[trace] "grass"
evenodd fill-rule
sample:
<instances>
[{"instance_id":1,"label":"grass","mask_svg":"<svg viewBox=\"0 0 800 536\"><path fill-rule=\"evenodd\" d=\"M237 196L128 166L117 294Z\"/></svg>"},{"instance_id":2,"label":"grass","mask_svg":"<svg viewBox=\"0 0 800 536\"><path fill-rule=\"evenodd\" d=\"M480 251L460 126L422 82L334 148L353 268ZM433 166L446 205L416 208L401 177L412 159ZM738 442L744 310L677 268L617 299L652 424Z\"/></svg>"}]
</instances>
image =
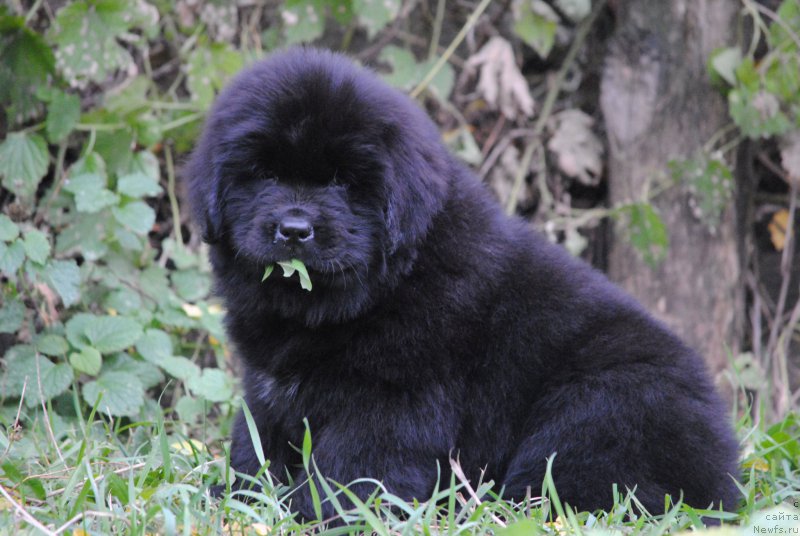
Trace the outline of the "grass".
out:
<instances>
[{"instance_id":1,"label":"grass","mask_svg":"<svg viewBox=\"0 0 800 536\"><path fill-rule=\"evenodd\" d=\"M534 496L518 504L501 500L489 493L490 483L477 483L474 489L460 477L456 461L451 481L439 487L430 501L407 503L380 487L364 502L358 501L348 488L318 477L309 433L302 446L303 458L320 501L330 500L344 526L330 527L323 522L301 523L287 509L292 498L290 489L262 475L263 490L237 492L222 499L211 498L207 490L228 471L223 439L227 434L231 411L214 420L194 425L163 417L156 410L154 420L143 422L116 421L94 411L80 420L62 418L50 407L27 409L22 405L17 409L25 428L8 427L0 436L0 534L183 534L303 534L316 531L325 534L492 534L509 536L533 534L655 534L705 530L702 518L719 520L725 532L747 534L800 534L800 517L794 517L792 504L800 505L800 421L793 413L773 425L756 424L746 416L737 425L742 443L742 504L737 514L696 510L680 503L679 498L661 515L634 515L635 493L618 490L613 508L606 512L576 512L560 501L549 477L542 487L547 500ZM343 496L352 500L356 507L346 511L341 504Z\"/></svg>"}]
</instances>

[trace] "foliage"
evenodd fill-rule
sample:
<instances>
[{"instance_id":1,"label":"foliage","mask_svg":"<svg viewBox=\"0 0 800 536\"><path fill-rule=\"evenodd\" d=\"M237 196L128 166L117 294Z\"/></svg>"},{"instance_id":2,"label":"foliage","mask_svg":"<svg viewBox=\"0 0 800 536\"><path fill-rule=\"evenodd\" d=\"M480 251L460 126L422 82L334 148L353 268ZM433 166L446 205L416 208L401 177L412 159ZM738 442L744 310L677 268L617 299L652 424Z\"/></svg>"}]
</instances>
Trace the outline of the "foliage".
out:
<instances>
[{"instance_id":1,"label":"foliage","mask_svg":"<svg viewBox=\"0 0 800 536\"><path fill-rule=\"evenodd\" d=\"M754 35L748 50L743 53L742 44L716 50L709 59L708 66L712 81L726 93L730 116L740 135L731 140L724 140L725 130L711 140L703 153L693 159L670 162L671 177L689 193L690 209L713 233L719 224L721 215L729 204L733 191L733 175L725 159L725 154L735 148L743 138L755 139L774 138L789 139L797 136L800 129L800 4L797 0L783 0L775 14L767 10L771 18L765 21L751 0L743 0L748 12L752 17ZM787 158L783 158L785 170L791 171ZM758 48L763 36L766 52ZM713 146L723 141L721 148Z\"/></svg>"},{"instance_id":2,"label":"foliage","mask_svg":"<svg viewBox=\"0 0 800 536\"><path fill-rule=\"evenodd\" d=\"M492 495L489 482L465 483L456 461L451 462L452 476L437 486L430 500L406 502L386 491L379 482L360 480L376 488L369 498L346 507L345 497L354 498L350 487L324 478L313 457L313 431L309 431L300 447L308 478L314 483L318 504L330 503L345 525L337 529L315 520L301 522L288 511L293 497L290 487L272 480L267 473L258 480L264 488L234 492L219 500L208 497L209 485L222 481L228 471L221 453L205 445L215 444L223 432L210 423L191 424L178 420L157 419L129 423L93 412L74 427L52 414L43 414L39 407L39 417L26 429L0 433L0 449L4 454L0 469L4 496L0 516L0 531L16 534L37 534L70 531L74 534L307 534L317 531L324 534L494 534L504 535L625 533L631 535L688 531L704 533L703 519L717 519L725 525L726 534L752 534L761 527L783 526L787 533L797 529L796 490L800 483L800 426L794 413L774 425L754 425L748 418L739 423L739 435L746 438L744 468L740 484L742 500L738 515L689 508L674 496L661 513L635 514L636 491L616 490L614 506L607 512L577 512L560 500L549 474L541 489L532 489L531 498L515 504ZM18 507L24 509L34 521L20 517Z\"/></svg>"},{"instance_id":3,"label":"foliage","mask_svg":"<svg viewBox=\"0 0 800 536\"><path fill-rule=\"evenodd\" d=\"M298 274L300 285L304 290L310 291L312 288L312 284L307 269L302 261L298 259L292 259L288 261L279 261L277 264L282 268L284 277L290 277L296 273ZM268 278L274 269L274 265L268 265L265 270L264 274L262 278L262 282Z\"/></svg>"},{"instance_id":4,"label":"foliage","mask_svg":"<svg viewBox=\"0 0 800 536\"><path fill-rule=\"evenodd\" d=\"M319 523L302 524L289 515L290 489L267 481L263 492L249 491L217 501L206 492L228 472L223 444L237 403L220 308L211 298L208 262L195 234L187 235L176 186L176 164L192 144L205 111L229 77L269 48L321 39L340 29L343 49L357 36L379 44L407 5L399 0L283 0L233 3L150 0L48 0L0 5L0 102L5 113L0 144L0 348L3 352L0 386L0 532L145 533L304 533L321 527ZM331 501L350 526L338 532L504 534L615 531L634 533L697 528L706 514L676 503L666 516L629 516L635 495L622 493L609 513L575 513L558 501L549 487L550 500L513 504L485 494L485 483L472 492L457 478L442 484L433 501L405 503L376 484L376 494L347 512L335 502L351 492L321 477L314 461L310 434L303 446L305 466L321 501ZM724 49L712 59L713 74L726 86L732 119L745 137L788 135L798 129L798 2L786 0L765 33L771 50L756 62L754 50ZM738 522L757 523L760 510L789 498L797 483L798 426L793 416L769 429L743 424L751 449L743 489L747 501ZM482 156L471 127L447 101L460 83L451 61L439 66L435 41L427 58L386 41L375 56L387 81L405 90L419 89L432 107L455 115L459 127L445 134L478 164ZM512 1L512 31L536 55L547 59L559 45L557 37L590 15L589 0ZM673 167L673 177L695 197L698 217L713 227L730 199L730 173L721 157L710 151ZM602 146L594 141L591 121L581 120L582 129L556 127L553 146L565 174L590 183L600 182ZM666 254L669 236L648 198L591 214L628 218L632 244L653 266ZM521 103L518 128L534 108L527 83L511 53L496 83L507 83ZM560 228L579 251L586 244L577 230L588 221L579 215ZM303 266L282 266L287 277L296 269L303 288L312 289ZM264 28L240 18L269 10ZM530 171L512 158L513 173ZM419 86L433 68L440 69L424 87ZM541 199L547 202L548 187L542 179ZM576 160L575 148L582 144L585 152ZM245 502L246 494L261 501Z\"/></svg>"}]
</instances>

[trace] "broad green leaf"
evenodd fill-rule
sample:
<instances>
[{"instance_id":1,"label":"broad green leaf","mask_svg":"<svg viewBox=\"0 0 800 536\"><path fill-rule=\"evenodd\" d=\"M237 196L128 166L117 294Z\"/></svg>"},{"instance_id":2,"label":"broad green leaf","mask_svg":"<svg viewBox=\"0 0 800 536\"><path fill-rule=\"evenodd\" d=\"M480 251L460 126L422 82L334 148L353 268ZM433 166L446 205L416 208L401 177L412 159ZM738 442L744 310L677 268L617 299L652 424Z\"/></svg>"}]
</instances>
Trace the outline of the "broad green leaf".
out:
<instances>
[{"instance_id":1,"label":"broad green leaf","mask_svg":"<svg viewBox=\"0 0 800 536\"><path fill-rule=\"evenodd\" d=\"M125 373L137 378L144 389L149 389L163 382L164 376L158 367L152 363L134 358L126 353L118 353L105 360L103 369L107 372L116 372Z\"/></svg>"},{"instance_id":2,"label":"broad green leaf","mask_svg":"<svg viewBox=\"0 0 800 536\"><path fill-rule=\"evenodd\" d=\"M34 198L38 185L47 172L49 161L49 155L46 142L40 135L23 132L9 133L0 146L0 176L2 176L2 185L24 201L30 203Z\"/></svg>"},{"instance_id":3,"label":"broad green leaf","mask_svg":"<svg viewBox=\"0 0 800 536\"><path fill-rule=\"evenodd\" d=\"M181 356L168 356L158 363L164 371L168 373L171 376L181 380L188 381L201 376L201 371L200 367L190 360Z\"/></svg>"},{"instance_id":4,"label":"broad green leaf","mask_svg":"<svg viewBox=\"0 0 800 536\"><path fill-rule=\"evenodd\" d=\"M55 60L50 47L40 35L25 26L23 17L0 16L0 68L0 102L4 103L6 116L10 124L15 125L20 124L41 113L42 103L36 96L37 89L47 86L54 72Z\"/></svg>"},{"instance_id":5,"label":"broad green leaf","mask_svg":"<svg viewBox=\"0 0 800 536\"><path fill-rule=\"evenodd\" d=\"M171 279L175 289L179 296L185 300L190 302L194 302L207 297L211 289L209 275L193 269L188 270L176 271L171 274Z\"/></svg>"},{"instance_id":6,"label":"broad green leaf","mask_svg":"<svg viewBox=\"0 0 800 536\"><path fill-rule=\"evenodd\" d=\"M702 221L713 231L718 227L722 213L728 205L733 195L734 185L733 175L725 163L713 158L703 157L684 161L670 161L669 166L674 180L680 183L690 195L690 206L695 216Z\"/></svg>"},{"instance_id":7,"label":"broad green leaf","mask_svg":"<svg viewBox=\"0 0 800 536\"><path fill-rule=\"evenodd\" d=\"M312 284L307 269L302 261L298 259L292 259L289 261L279 261L278 263L282 268L284 272L284 277L290 277L297 271L300 282L301 288L310 291L312 288Z\"/></svg>"},{"instance_id":8,"label":"broad green leaf","mask_svg":"<svg viewBox=\"0 0 800 536\"><path fill-rule=\"evenodd\" d=\"M555 42L556 31L558 26L558 17L549 6L540 0L529 0L518 3L519 11L516 16L513 29L515 33L541 57L546 58L549 54Z\"/></svg>"},{"instance_id":9,"label":"broad green leaf","mask_svg":"<svg viewBox=\"0 0 800 536\"><path fill-rule=\"evenodd\" d=\"M135 416L144 404L145 398L144 388L138 378L129 373L114 371L103 373L94 381L88 382L83 386L82 393L84 399L88 405L93 406L102 392L102 397L99 407L100 411L116 416Z\"/></svg>"},{"instance_id":10,"label":"broad green leaf","mask_svg":"<svg viewBox=\"0 0 800 536\"><path fill-rule=\"evenodd\" d=\"M776 11L780 21L772 21L769 28L769 42L772 48L779 49L785 52L797 52L798 48L796 41L796 37L800 32L800 3L796 0L784 0Z\"/></svg>"},{"instance_id":11,"label":"broad green leaf","mask_svg":"<svg viewBox=\"0 0 800 536\"><path fill-rule=\"evenodd\" d=\"M132 58L125 48L116 40L129 29L138 25L149 28L156 24L158 15L153 8L143 1L131 2L124 0L78 0L67 5L58 11L51 37L58 47L56 54L56 64L66 80L72 85L78 87L85 87L90 81L101 82L119 69L127 69L132 63Z\"/></svg>"},{"instance_id":12,"label":"broad green leaf","mask_svg":"<svg viewBox=\"0 0 800 536\"><path fill-rule=\"evenodd\" d=\"M136 233L122 226L119 226L114 229L114 238L123 249L134 252L141 252L144 246L144 240Z\"/></svg>"},{"instance_id":13,"label":"broad green leaf","mask_svg":"<svg viewBox=\"0 0 800 536\"><path fill-rule=\"evenodd\" d=\"M162 305L163 306L156 311L155 317L158 322L162 324L177 328L192 329L196 329L199 327L199 323L193 318L187 315L185 311L181 309Z\"/></svg>"},{"instance_id":14,"label":"broad green leaf","mask_svg":"<svg viewBox=\"0 0 800 536\"><path fill-rule=\"evenodd\" d=\"M347 26L353 18L354 13L353 6L353 0L323 0L323 4L327 9L326 13L329 13L333 18L338 23L342 26ZM384 3L390 3L394 0L384 0Z\"/></svg>"},{"instance_id":15,"label":"broad green leaf","mask_svg":"<svg viewBox=\"0 0 800 536\"><path fill-rule=\"evenodd\" d=\"M221 402L230 400L233 395L231 383L226 374L221 370L214 368L204 368L200 376L190 378L187 382L187 386L194 395L201 396L210 401L215 402Z\"/></svg>"},{"instance_id":16,"label":"broad green leaf","mask_svg":"<svg viewBox=\"0 0 800 536\"><path fill-rule=\"evenodd\" d=\"M50 102L48 108L48 112L46 122L46 130L48 138L51 142L56 143L61 141L68 136L78 122L81 110L80 105L80 101L79 96L57 91Z\"/></svg>"},{"instance_id":17,"label":"broad green leaf","mask_svg":"<svg viewBox=\"0 0 800 536\"><path fill-rule=\"evenodd\" d=\"M21 326L24 319L25 307L19 300L4 297L2 305L0 307L0 333L16 333Z\"/></svg>"},{"instance_id":18,"label":"broad green leaf","mask_svg":"<svg viewBox=\"0 0 800 536\"><path fill-rule=\"evenodd\" d=\"M162 243L162 247L163 251L167 252L170 259L174 262L176 267L180 270L200 266L204 264L205 260L203 256L202 251L194 252L189 248L181 244L177 244L175 240L171 238L167 238Z\"/></svg>"},{"instance_id":19,"label":"broad green leaf","mask_svg":"<svg viewBox=\"0 0 800 536\"><path fill-rule=\"evenodd\" d=\"M730 47L716 50L710 56L710 65L714 72L722 78L728 85L733 86L737 83L736 70L742 62L742 54L739 47Z\"/></svg>"},{"instance_id":20,"label":"broad green leaf","mask_svg":"<svg viewBox=\"0 0 800 536\"><path fill-rule=\"evenodd\" d=\"M65 392L71 384L74 376L71 367L65 363L55 364L46 357L36 353L32 346L22 345L12 348L5 357L7 374L4 383L4 393L8 396L20 396L25 385L25 400L28 407L37 406L42 400L46 401Z\"/></svg>"},{"instance_id":21,"label":"broad green leaf","mask_svg":"<svg viewBox=\"0 0 800 536\"><path fill-rule=\"evenodd\" d=\"M61 336L53 333L49 333L38 336L34 341L35 348L41 353L51 356L58 357L66 354L69 348L66 340Z\"/></svg>"},{"instance_id":22,"label":"broad green leaf","mask_svg":"<svg viewBox=\"0 0 800 536\"><path fill-rule=\"evenodd\" d=\"M160 165L156 156L152 152L144 150L146 151L140 151L134 154L131 164L128 170L126 170L126 174L135 174L142 173L157 183L160 178Z\"/></svg>"},{"instance_id":23,"label":"broad green leaf","mask_svg":"<svg viewBox=\"0 0 800 536\"><path fill-rule=\"evenodd\" d=\"M203 399L194 397L187 395L185 395L180 398L175 406L175 409L181 421L188 423L195 422L201 416L205 416L207 413L206 403Z\"/></svg>"},{"instance_id":24,"label":"broad green leaf","mask_svg":"<svg viewBox=\"0 0 800 536\"><path fill-rule=\"evenodd\" d=\"M71 365L75 370L94 376L100 372L102 365L102 355L95 349L90 347L86 347L77 352L72 353L69 357L69 361Z\"/></svg>"},{"instance_id":25,"label":"broad green leaf","mask_svg":"<svg viewBox=\"0 0 800 536\"><path fill-rule=\"evenodd\" d=\"M156 329L147 329L144 334L136 343L136 350L143 358L151 362L158 364L167 357L172 356L173 350L172 343L168 334L162 330Z\"/></svg>"},{"instance_id":26,"label":"broad green leaf","mask_svg":"<svg viewBox=\"0 0 800 536\"><path fill-rule=\"evenodd\" d=\"M157 265L152 265L147 268L141 273L139 282L141 291L150 299L154 300L161 305L164 305L174 294L169 283L167 270Z\"/></svg>"},{"instance_id":27,"label":"broad green leaf","mask_svg":"<svg viewBox=\"0 0 800 536\"><path fill-rule=\"evenodd\" d=\"M75 261L71 259L69 260L53 260L45 267L48 284L59 294L65 306L70 306L77 302L80 296L80 271Z\"/></svg>"},{"instance_id":28,"label":"broad green leaf","mask_svg":"<svg viewBox=\"0 0 800 536\"><path fill-rule=\"evenodd\" d=\"M119 196L106 188L107 182L105 177L97 173L87 173L73 176L66 181L64 189L75 196L76 207L79 212L96 213L106 207L119 203Z\"/></svg>"},{"instance_id":29,"label":"broad green leaf","mask_svg":"<svg viewBox=\"0 0 800 536\"><path fill-rule=\"evenodd\" d=\"M776 95L786 102L793 102L800 99L800 55L788 55L776 58L770 65L765 74L764 81L764 86L767 91Z\"/></svg>"},{"instance_id":30,"label":"broad green leaf","mask_svg":"<svg viewBox=\"0 0 800 536\"><path fill-rule=\"evenodd\" d=\"M753 59L748 57L743 59L739 65L735 69L736 79L741 89L744 89L751 93L758 91L760 82L760 75Z\"/></svg>"},{"instance_id":31,"label":"broad green leaf","mask_svg":"<svg viewBox=\"0 0 800 536\"><path fill-rule=\"evenodd\" d=\"M186 67L187 71L187 86L192 96L192 100L205 109L210 104L217 92L222 88L226 81L241 69L243 65L243 58L241 54L228 44L215 43L211 45L198 45L189 56Z\"/></svg>"},{"instance_id":32,"label":"broad green leaf","mask_svg":"<svg viewBox=\"0 0 800 536\"><path fill-rule=\"evenodd\" d=\"M435 59L417 63L412 53L393 44L383 48L380 57L381 61L388 63L392 68L392 73L382 77L391 85L406 90L414 88L427 74L435 64ZM439 99L447 99L453 88L455 77L452 67L446 63L431 82L428 89Z\"/></svg>"},{"instance_id":33,"label":"broad green leaf","mask_svg":"<svg viewBox=\"0 0 800 536\"><path fill-rule=\"evenodd\" d=\"M156 196L162 193L162 189L157 180L149 176L142 172L138 172L126 175L119 178L117 186L117 191L121 194L136 198L152 196Z\"/></svg>"},{"instance_id":34,"label":"broad green leaf","mask_svg":"<svg viewBox=\"0 0 800 536\"><path fill-rule=\"evenodd\" d=\"M155 222L155 212L150 206L140 200L128 203L122 207L112 207L112 213L117 221L133 232L140 235L146 235L152 228Z\"/></svg>"},{"instance_id":35,"label":"broad green leaf","mask_svg":"<svg viewBox=\"0 0 800 536\"><path fill-rule=\"evenodd\" d=\"M46 357L40 355L41 392L41 397L37 400L34 396L30 399L26 398L26 402L29 408L39 404L42 400L46 401L67 391L72 384L74 374L70 366L65 363L61 363L53 365ZM39 387L37 384L35 391L38 395L40 392Z\"/></svg>"},{"instance_id":36,"label":"broad green leaf","mask_svg":"<svg viewBox=\"0 0 800 536\"><path fill-rule=\"evenodd\" d=\"M35 229L26 232L22 243L26 254L29 259L39 264L43 264L49 257L51 250L51 246L47 237L44 233Z\"/></svg>"},{"instance_id":37,"label":"broad green leaf","mask_svg":"<svg viewBox=\"0 0 800 536\"><path fill-rule=\"evenodd\" d=\"M779 100L775 95L763 90L752 94L735 89L729 92L728 98L730 115L744 135L752 139L766 138L785 133L793 126L781 109Z\"/></svg>"},{"instance_id":38,"label":"broad green leaf","mask_svg":"<svg viewBox=\"0 0 800 536\"><path fill-rule=\"evenodd\" d=\"M10 242L16 238L19 234L19 228L9 217L4 214L0 214L0 241Z\"/></svg>"},{"instance_id":39,"label":"broad green leaf","mask_svg":"<svg viewBox=\"0 0 800 536\"><path fill-rule=\"evenodd\" d=\"M113 291L107 295L103 302L103 307L107 310L111 309L120 314L131 314L141 311L144 306L142 299L138 292L128 287L122 287Z\"/></svg>"},{"instance_id":40,"label":"broad green leaf","mask_svg":"<svg viewBox=\"0 0 800 536\"><path fill-rule=\"evenodd\" d=\"M358 18L360 22L366 29L370 40L378 32L397 17L401 4L401 0L353 0L352 10L358 14Z\"/></svg>"},{"instance_id":41,"label":"broad green leaf","mask_svg":"<svg viewBox=\"0 0 800 536\"><path fill-rule=\"evenodd\" d=\"M281 18L286 44L310 43L322 36L325 26L325 0L288 0L281 11Z\"/></svg>"},{"instance_id":42,"label":"broad green leaf","mask_svg":"<svg viewBox=\"0 0 800 536\"><path fill-rule=\"evenodd\" d=\"M85 313L79 313L69 320L66 325L66 335L71 344L77 348L92 347L104 354L121 351L135 344L142 335L142 329L139 323L130 318L117 316L101 316Z\"/></svg>"},{"instance_id":43,"label":"broad green leaf","mask_svg":"<svg viewBox=\"0 0 800 536\"><path fill-rule=\"evenodd\" d=\"M83 213L77 220L63 229L57 234L55 250L58 254L66 254L73 251L80 253L87 261L96 261L105 255L108 251L108 247L103 241L106 237L109 215L104 213L96 214L89 214Z\"/></svg>"},{"instance_id":44,"label":"broad green leaf","mask_svg":"<svg viewBox=\"0 0 800 536\"><path fill-rule=\"evenodd\" d=\"M631 243L649 266L654 267L666 256L669 243L667 230L662 220L650 204L642 203L625 206L624 210L629 216L629 231Z\"/></svg>"},{"instance_id":45,"label":"broad green leaf","mask_svg":"<svg viewBox=\"0 0 800 536\"><path fill-rule=\"evenodd\" d=\"M106 163L100 154L93 150L92 152L85 155L75 162L69 169L70 175L75 176L86 174L98 174L105 177L107 173L107 167Z\"/></svg>"},{"instance_id":46,"label":"broad green leaf","mask_svg":"<svg viewBox=\"0 0 800 536\"><path fill-rule=\"evenodd\" d=\"M19 239L10 244L0 243L0 272L9 275L15 274L25 260L25 251L21 240Z\"/></svg>"},{"instance_id":47,"label":"broad green leaf","mask_svg":"<svg viewBox=\"0 0 800 536\"><path fill-rule=\"evenodd\" d=\"M97 132L95 144L95 151L101 155L107 166L110 173L121 175L126 170L130 168L133 158L133 154L131 148L135 141L134 131L127 126L121 129L110 131L101 131Z\"/></svg>"}]
</instances>

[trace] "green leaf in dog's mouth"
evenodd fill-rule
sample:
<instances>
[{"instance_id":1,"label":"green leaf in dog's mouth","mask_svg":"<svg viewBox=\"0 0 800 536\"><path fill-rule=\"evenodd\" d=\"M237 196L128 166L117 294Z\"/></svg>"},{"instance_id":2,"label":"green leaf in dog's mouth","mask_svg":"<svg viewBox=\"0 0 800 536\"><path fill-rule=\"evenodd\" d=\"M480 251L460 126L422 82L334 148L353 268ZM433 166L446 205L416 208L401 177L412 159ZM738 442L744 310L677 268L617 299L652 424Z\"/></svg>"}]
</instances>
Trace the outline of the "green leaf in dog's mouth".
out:
<instances>
[{"instance_id":1,"label":"green leaf in dog's mouth","mask_svg":"<svg viewBox=\"0 0 800 536\"><path fill-rule=\"evenodd\" d=\"M284 277L291 277L296 272L299 278L301 288L308 291L312 290L312 284L306 267L302 261L298 259L292 259L288 261L278 261L276 264L280 265L283 270ZM273 271L275 266L274 264L270 264L266 268L262 278L262 282L266 280Z\"/></svg>"}]
</instances>

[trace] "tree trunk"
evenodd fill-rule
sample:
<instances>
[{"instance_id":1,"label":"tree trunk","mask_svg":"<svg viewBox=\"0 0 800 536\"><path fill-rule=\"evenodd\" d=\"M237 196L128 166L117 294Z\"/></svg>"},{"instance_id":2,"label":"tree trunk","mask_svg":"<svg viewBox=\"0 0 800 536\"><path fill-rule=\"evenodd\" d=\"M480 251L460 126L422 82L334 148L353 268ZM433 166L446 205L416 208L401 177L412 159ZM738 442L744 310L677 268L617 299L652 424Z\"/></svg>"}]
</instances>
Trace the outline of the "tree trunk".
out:
<instances>
[{"instance_id":1,"label":"tree trunk","mask_svg":"<svg viewBox=\"0 0 800 536\"><path fill-rule=\"evenodd\" d=\"M608 132L609 146L609 196L612 204L642 200L648 182L668 174L667 161L695 157L701 148L728 120L724 97L710 85L706 67L709 55L715 48L730 45L733 39L738 2L733 0L621 0L616 3L617 25L604 70L601 89L601 104ZM692 214L686 193L677 185L653 199L653 203L668 229L670 242L667 256L655 270L646 265L624 236L624 221L617 225L609 256L609 275L705 356L713 374L717 374L726 367L729 352L738 353L743 304L739 281L741 270L736 238L736 216L733 204L726 209L718 229L713 233Z\"/></svg>"}]
</instances>

